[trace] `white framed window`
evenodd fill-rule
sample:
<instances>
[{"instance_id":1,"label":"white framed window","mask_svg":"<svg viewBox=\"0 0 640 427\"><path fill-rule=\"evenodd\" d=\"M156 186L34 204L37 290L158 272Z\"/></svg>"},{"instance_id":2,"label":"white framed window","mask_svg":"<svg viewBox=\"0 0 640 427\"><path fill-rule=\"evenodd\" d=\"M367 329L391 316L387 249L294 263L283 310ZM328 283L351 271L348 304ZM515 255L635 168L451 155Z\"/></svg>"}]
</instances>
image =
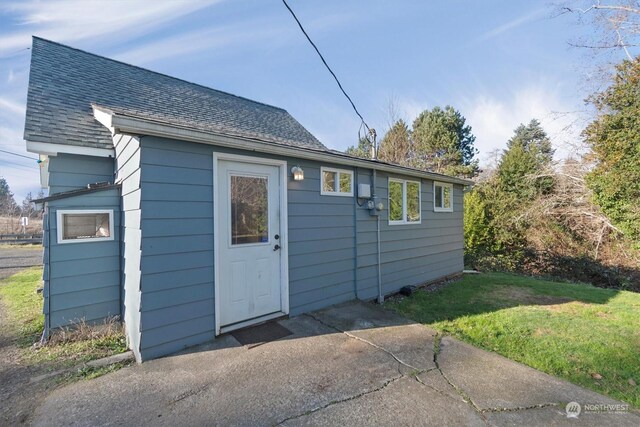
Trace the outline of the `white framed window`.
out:
<instances>
[{"instance_id":1,"label":"white framed window","mask_svg":"<svg viewBox=\"0 0 640 427\"><path fill-rule=\"evenodd\" d=\"M354 175L353 171L325 167L321 167L321 195L340 196L353 196Z\"/></svg>"},{"instance_id":2,"label":"white framed window","mask_svg":"<svg viewBox=\"0 0 640 427\"><path fill-rule=\"evenodd\" d=\"M389 178L388 183L388 206L389 216L388 220L390 225L409 224L421 224L421 182L417 181L405 180L393 178Z\"/></svg>"},{"instance_id":3,"label":"white framed window","mask_svg":"<svg viewBox=\"0 0 640 427\"><path fill-rule=\"evenodd\" d=\"M66 243L109 241L114 239L113 210L57 210L57 241L59 244Z\"/></svg>"},{"instance_id":4,"label":"white framed window","mask_svg":"<svg viewBox=\"0 0 640 427\"><path fill-rule=\"evenodd\" d=\"M434 212L453 212L453 184L447 183L438 182L434 182Z\"/></svg>"}]
</instances>

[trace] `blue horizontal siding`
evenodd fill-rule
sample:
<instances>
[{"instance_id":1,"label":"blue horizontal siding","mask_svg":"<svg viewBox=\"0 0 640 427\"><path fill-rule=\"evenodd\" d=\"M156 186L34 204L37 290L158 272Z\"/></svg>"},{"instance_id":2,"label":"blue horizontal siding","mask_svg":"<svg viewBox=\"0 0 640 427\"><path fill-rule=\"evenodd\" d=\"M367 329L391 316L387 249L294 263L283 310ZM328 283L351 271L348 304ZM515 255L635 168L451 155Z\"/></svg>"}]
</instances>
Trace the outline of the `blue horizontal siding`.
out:
<instances>
[{"instance_id":1,"label":"blue horizontal siding","mask_svg":"<svg viewBox=\"0 0 640 427\"><path fill-rule=\"evenodd\" d=\"M87 184L106 181L114 183L114 162L112 158L108 158L65 154L60 153L56 156L50 156L48 161L49 181L49 195L81 188L86 188Z\"/></svg>"},{"instance_id":2,"label":"blue horizontal siding","mask_svg":"<svg viewBox=\"0 0 640 427\"><path fill-rule=\"evenodd\" d=\"M93 193L84 194L48 202L48 213L51 224L48 228L48 283L46 304L49 311L49 327L54 328L70 325L81 320L90 322L99 321L110 316L120 315L120 216L119 193L116 188ZM57 243L57 211L61 209L81 210L92 209L112 210L114 227L112 231L113 240L85 242ZM87 168L86 164L80 162L76 168L81 171ZM75 162L82 160L75 157ZM96 163L88 162L94 167Z\"/></svg>"},{"instance_id":3,"label":"blue horizontal siding","mask_svg":"<svg viewBox=\"0 0 640 427\"><path fill-rule=\"evenodd\" d=\"M270 158L275 156L146 136L139 140L119 138L117 169L123 185L125 294L132 294L140 300L130 305L139 315L136 325L139 331L137 355L140 359L155 357L213 338L215 329L214 318L213 151ZM320 166L342 167L300 159L284 158L290 166L294 164L301 166L306 173L303 181L288 180L288 228L290 313L294 315L352 299L357 295L362 298L373 298L377 289L376 220L351 197L321 196L320 191ZM382 271L386 292L393 292L406 283L414 284L459 271L462 263L462 188L457 186L454 195L455 213L434 213L432 207L432 181L422 180L422 224L402 227L388 226L385 209L381 218ZM386 174L378 174L377 192L386 207ZM360 170L353 184L370 182L370 171Z\"/></svg>"}]
</instances>

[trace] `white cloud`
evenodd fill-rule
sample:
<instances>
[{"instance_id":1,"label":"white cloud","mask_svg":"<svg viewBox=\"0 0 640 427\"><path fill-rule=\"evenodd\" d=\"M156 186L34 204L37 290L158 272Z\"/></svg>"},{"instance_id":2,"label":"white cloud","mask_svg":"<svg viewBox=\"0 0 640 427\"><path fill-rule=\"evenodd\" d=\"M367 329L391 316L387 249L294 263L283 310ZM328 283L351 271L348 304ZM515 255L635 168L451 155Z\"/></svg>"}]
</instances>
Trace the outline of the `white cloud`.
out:
<instances>
[{"instance_id":1,"label":"white cloud","mask_svg":"<svg viewBox=\"0 0 640 427\"><path fill-rule=\"evenodd\" d=\"M265 40L283 34L284 31L264 26L260 26L252 28L246 24L193 31L165 38L130 49L122 53L114 55L114 59L130 63L145 64L163 59L172 58L192 54L206 49L215 50L234 45L245 44L250 41L258 39Z\"/></svg>"},{"instance_id":2,"label":"white cloud","mask_svg":"<svg viewBox=\"0 0 640 427\"><path fill-rule=\"evenodd\" d=\"M485 41L495 37L499 36L523 25L541 16L547 9L539 9L500 25L486 32L475 40L477 42Z\"/></svg>"},{"instance_id":3,"label":"white cloud","mask_svg":"<svg viewBox=\"0 0 640 427\"><path fill-rule=\"evenodd\" d=\"M245 47L252 48L259 46L273 49L294 43L306 43L298 28L291 24L288 16L284 14L278 18L271 16L264 16L257 19L246 20L232 25L202 28L173 35L140 45L121 52L112 56L120 61L142 65L161 60L188 55L206 50L208 55L219 53L228 47L239 48ZM322 16L310 19L305 25L309 32L319 38L330 29L353 22L357 17L347 14Z\"/></svg>"},{"instance_id":4,"label":"white cloud","mask_svg":"<svg viewBox=\"0 0 640 427\"><path fill-rule=\"evenodd\" d=\"M0 116L6 116L8 112L12 115L24 116L26 108L24 103L19 103L7 98L0 97Z\"/></svg>"},{"instance_id":5,"label":"white cloud","mask_svg":"<svg viewBox=\"0 0 640 427\"><path fill-rule=\"evenodd\" d=\"M549 87L541 84L537 84L513 91L506 97L498 98L494 96L483 94L479 94L462 102L461 108L467 119L467 123L472 126L474 135L477 137L475 146L480 150L480 161L488 161L487 156L497 149L504 149L508 140L513 136L514 129L521 123L527 124L533 118L538 119L548 134L556 150L556 158L565 158L579 150L582 146L580 140L580 133L582 124L580 112L574 112L574 107L563 101L559 94L559 87Z\"/></svg>"},{"instance_id":6,"label":"white cloud","mask_svg":"<svg viewBox=\"0 0 640 427\"><path fill-rule=\"evenodd\" d=\"M51 0L47 1L33 1L11 2L1 5L0 10L14 16L20 27L25 29L0 36L0 55L12 54L17 50L29 47L31 35L34 34L61 42L67 42L97 38L109 37L109 41L128 39L136 35L144 34L170 21L192 13L220 2L220 0L203 0L195 2L188 2L165 0L155 0L152 5L146 0L113 1L107 2L96 0Z\"/></svg>"}]
</instances>

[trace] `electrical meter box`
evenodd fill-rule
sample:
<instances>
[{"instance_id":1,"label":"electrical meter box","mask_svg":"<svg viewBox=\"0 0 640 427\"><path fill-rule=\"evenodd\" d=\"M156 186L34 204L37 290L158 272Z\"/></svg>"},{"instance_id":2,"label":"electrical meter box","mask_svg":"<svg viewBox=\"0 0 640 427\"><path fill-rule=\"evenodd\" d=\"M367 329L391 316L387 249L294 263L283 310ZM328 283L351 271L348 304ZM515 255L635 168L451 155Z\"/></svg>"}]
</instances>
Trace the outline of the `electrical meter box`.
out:
<instances>
[{"instance_id":1,"label":"electrical meter box","mask_svg":"<svg viewBox=\"0 0 640 427\"><path fill-rule=\"evenodd\" d=\"M358 187L358 197L361 198L370 198L371 196L371 189L369 184L359 184Z\"/></svg>"}]
</instances>

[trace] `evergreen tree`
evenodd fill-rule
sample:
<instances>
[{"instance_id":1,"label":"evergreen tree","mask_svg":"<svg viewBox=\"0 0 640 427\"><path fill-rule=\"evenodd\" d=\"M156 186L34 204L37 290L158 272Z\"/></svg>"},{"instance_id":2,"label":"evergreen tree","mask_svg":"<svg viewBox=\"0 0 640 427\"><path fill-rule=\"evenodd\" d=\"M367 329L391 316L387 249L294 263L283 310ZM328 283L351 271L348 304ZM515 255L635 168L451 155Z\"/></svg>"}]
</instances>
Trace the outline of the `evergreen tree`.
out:
<instances>
[{"instance_id":1,"label":"evergreen tree","mask_svg":"<svg viewBox=\"0 0 640 427\"><path fill-rule=\"evenodd\" d=\"M553 179L549 176L542 173L551 164L554 151L551 146L551 142L538 120L534 119L527 125L521 124L515 130L515 135L508 141L507 148L504 152L499 162L497 172L498 182L502 190L528 200L539 194L545 194L553 188Z\"/></svg>"},{"instance_id":2,"label":"evergreen tree","mask_svg":"<svg viewBox=\"0 0 640 427\"><path fill-rule=\"evenodd\" d=\"M401 118L391 127L380 142L379 151L378 155L379 159L391 163L405 166L409 166L411 162L411 137L409 127Z\"/></svg>"},{"instance_id":3,"label":"evergreen tree","mask_svg":"<svg viewBox=\"0 0 640 427\"><path fill-rule=\"evenodd\" d=\"M346 149L345 153L353 156L367 159L371 159L371 144L368 139L364 138L360 138L357 146L351 146Z\"/></svg>"},{"instance_id":4,"label":"evergreen tree","mask_svg":"<svg viewBox=\"0 0 640 427\"><path fill-rule=\"evenodd\" d=\"M458 176L472 177L478 174L478 161L473 159L478 151L474 148L475 137L470 126L466 125L466 119L456 110L450 106L444 108L436 107L431 110L425 110L414 120L412 135L414 149L412 163L414 167L435 172Z\"/></svg>"},{"instance_id":5,"label":"evergreen tree","mask_svg":"<svg viewBox=\"0 0 640 427\"><path fill-rule=\"evenodd\" d=\"M18 209L18 205L15 201L14 196L10 189L8 184L5 178L0 178L0 214L5 215L12 215L16 213Z\"/></svg>"},{"instance_id":6,"label":"evergreen tree","mask_svg":"<svg viewBox=\"0 0 640 427\"><path fill-rule=\"evenodd\" d=\"M613 84L606 90L593 96L590 100L602 114L585 129L584 135L592 150L592 156L596 163L595 167L587 177L588 184L594 194L595 201L609 218L626 234L640 246L640 57L632 61L625 61L617 67L617 72Z\"/></svg>"}]
</instances>

